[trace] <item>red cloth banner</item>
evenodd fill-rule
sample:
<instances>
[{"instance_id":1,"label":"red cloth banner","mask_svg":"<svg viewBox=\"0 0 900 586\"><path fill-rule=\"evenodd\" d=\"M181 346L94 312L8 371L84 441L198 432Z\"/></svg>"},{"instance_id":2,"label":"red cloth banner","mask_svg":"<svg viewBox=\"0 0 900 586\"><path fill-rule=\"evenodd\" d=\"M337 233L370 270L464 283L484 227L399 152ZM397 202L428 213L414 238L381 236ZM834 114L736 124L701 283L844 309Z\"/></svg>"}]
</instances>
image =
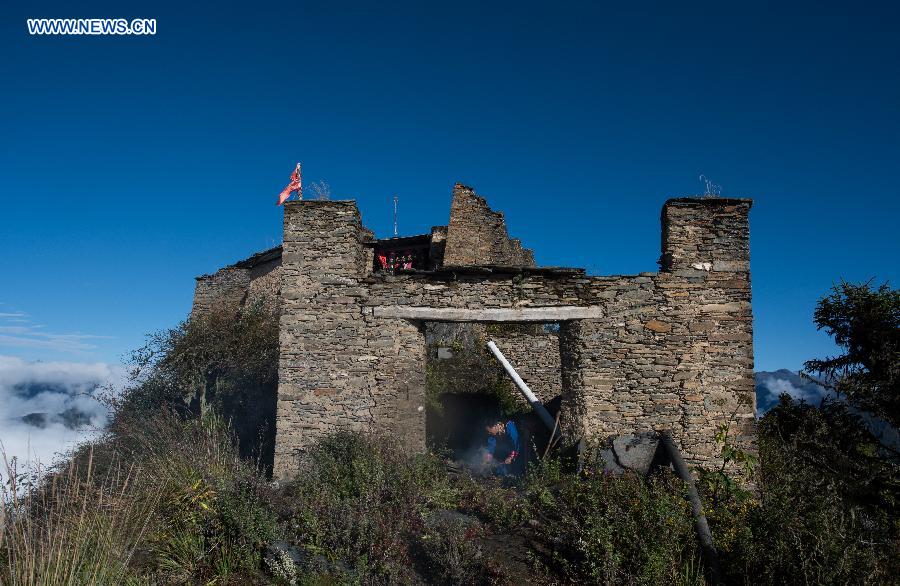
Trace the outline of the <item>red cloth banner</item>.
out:
<instances>
[{"instance_id":1,"label":"red cloth banner","mask_svg":"<svg viewBox=\"0 0 900 586\"><path fill-rule=\"evenodd\" d=\"M279 195L277 205L282 205L290 196L293 191L297 191L298 195L298 199L302 199L302 189L301 166L299 162L290 177L290 182Z\"/></svg>"}]
</instances>

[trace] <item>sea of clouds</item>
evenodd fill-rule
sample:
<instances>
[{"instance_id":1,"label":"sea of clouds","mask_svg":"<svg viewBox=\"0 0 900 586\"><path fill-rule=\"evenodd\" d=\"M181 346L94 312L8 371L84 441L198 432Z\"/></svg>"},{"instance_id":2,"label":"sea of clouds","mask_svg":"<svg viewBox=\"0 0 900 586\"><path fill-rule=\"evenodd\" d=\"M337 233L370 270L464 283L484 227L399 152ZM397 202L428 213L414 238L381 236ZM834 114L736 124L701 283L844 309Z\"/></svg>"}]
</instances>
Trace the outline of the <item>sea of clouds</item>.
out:
<instances>
[{"instance_id":1,"label":"sea of clouds","mask_svg":"<svg viewBox=\"0 0 900 586\"><path fill-rule=\"evenodd\" d=\"M101 394L115 391L121 388L125 373L123 366L99 362L29 361L14 357L0 355L0 443L7 459L16 458L19 468L38 465L46 467L52 464L57 456L67 451L79 442L98 434L108 422L109 411L99 399ZM0 462L0 476L5 475L5 469Z\"/></svg>"}]
</instances>

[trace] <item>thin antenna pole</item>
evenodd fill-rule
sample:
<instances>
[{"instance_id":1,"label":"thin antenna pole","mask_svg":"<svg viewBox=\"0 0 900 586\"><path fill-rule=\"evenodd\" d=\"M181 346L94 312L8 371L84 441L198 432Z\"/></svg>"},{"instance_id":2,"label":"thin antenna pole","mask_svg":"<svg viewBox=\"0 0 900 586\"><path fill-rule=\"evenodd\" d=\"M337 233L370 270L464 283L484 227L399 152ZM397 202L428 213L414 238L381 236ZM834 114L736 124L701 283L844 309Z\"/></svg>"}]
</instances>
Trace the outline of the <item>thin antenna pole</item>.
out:
<instances>
[{"instance_id":1,"label":"thin antenna pole","mask_svg":"<svg viewBox=\"0 0 900 586\"><path fill-rule=\"evenodd\" d=\"M398 237L398 196L395 194L393 198L394 210L394 238Z\"/></svg>"}]
</instances>

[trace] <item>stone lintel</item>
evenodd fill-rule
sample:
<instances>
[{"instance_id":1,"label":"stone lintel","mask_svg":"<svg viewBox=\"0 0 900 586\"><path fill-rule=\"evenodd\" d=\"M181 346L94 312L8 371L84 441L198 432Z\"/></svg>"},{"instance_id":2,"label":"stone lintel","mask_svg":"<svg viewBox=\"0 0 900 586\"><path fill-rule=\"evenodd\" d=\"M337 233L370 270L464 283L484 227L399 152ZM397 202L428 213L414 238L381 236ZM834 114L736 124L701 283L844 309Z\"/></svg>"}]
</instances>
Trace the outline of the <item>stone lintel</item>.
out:
<instances>
[{"instance_id":1,"label":"stone lintel","mask_svg":"<svg viewBox=\"0 0 900 586\"><path fill-rule=\"evenodd\" d=\"M463 308L442 308L403 306L378 306L370 308L365 308L363 312L370 312L374 318L397 318L428 321L467 322L552 322L585 319L598 319L603 317L603 309L598 306L567 306L545 307L467 309Z\"/></svg>"}]
</instances>

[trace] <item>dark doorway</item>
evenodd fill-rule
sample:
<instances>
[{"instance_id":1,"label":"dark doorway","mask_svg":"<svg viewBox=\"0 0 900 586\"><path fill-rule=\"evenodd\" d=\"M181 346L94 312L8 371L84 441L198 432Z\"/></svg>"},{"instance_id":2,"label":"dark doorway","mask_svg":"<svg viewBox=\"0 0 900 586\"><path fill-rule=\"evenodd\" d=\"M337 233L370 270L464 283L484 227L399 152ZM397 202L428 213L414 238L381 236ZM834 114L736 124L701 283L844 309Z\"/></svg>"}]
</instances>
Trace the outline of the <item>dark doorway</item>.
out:
<instances>
[{"instance_id":1,"label":"dark doorway","mask_svg":"<svg viewBox=\"0 0 900 586\"><path fill-rule=\"evenodd\" d=\"M483 426L487 418L502 415L502 408L496 397L482 393L445 393L439 397L439 408L429 411L427 421L428 438L431 445L449 450L452 460L465 461L485 445L486 435Z\"/></svg>"},{"instance_id":2,"label":"dark doorway","mask_svg":"<svg viewBox=\"0 0 900 586\"><path fill-rule=\"evenodd\" d=\"M518 431L521 448L521 459L517 468L519 474L542 456L550 439L550 432L533 411L506 412L495 396L482 393L445 393L439 397L439 408L431 409L427 414L427 430L429 444L435 448L447 450L449 459L459 465L475 470L480 468L488 437L484 424L489 420L512 421ZM557 415L560 405L560 396L544 405L553 416Z\"/></svg>"}]
</instances>

